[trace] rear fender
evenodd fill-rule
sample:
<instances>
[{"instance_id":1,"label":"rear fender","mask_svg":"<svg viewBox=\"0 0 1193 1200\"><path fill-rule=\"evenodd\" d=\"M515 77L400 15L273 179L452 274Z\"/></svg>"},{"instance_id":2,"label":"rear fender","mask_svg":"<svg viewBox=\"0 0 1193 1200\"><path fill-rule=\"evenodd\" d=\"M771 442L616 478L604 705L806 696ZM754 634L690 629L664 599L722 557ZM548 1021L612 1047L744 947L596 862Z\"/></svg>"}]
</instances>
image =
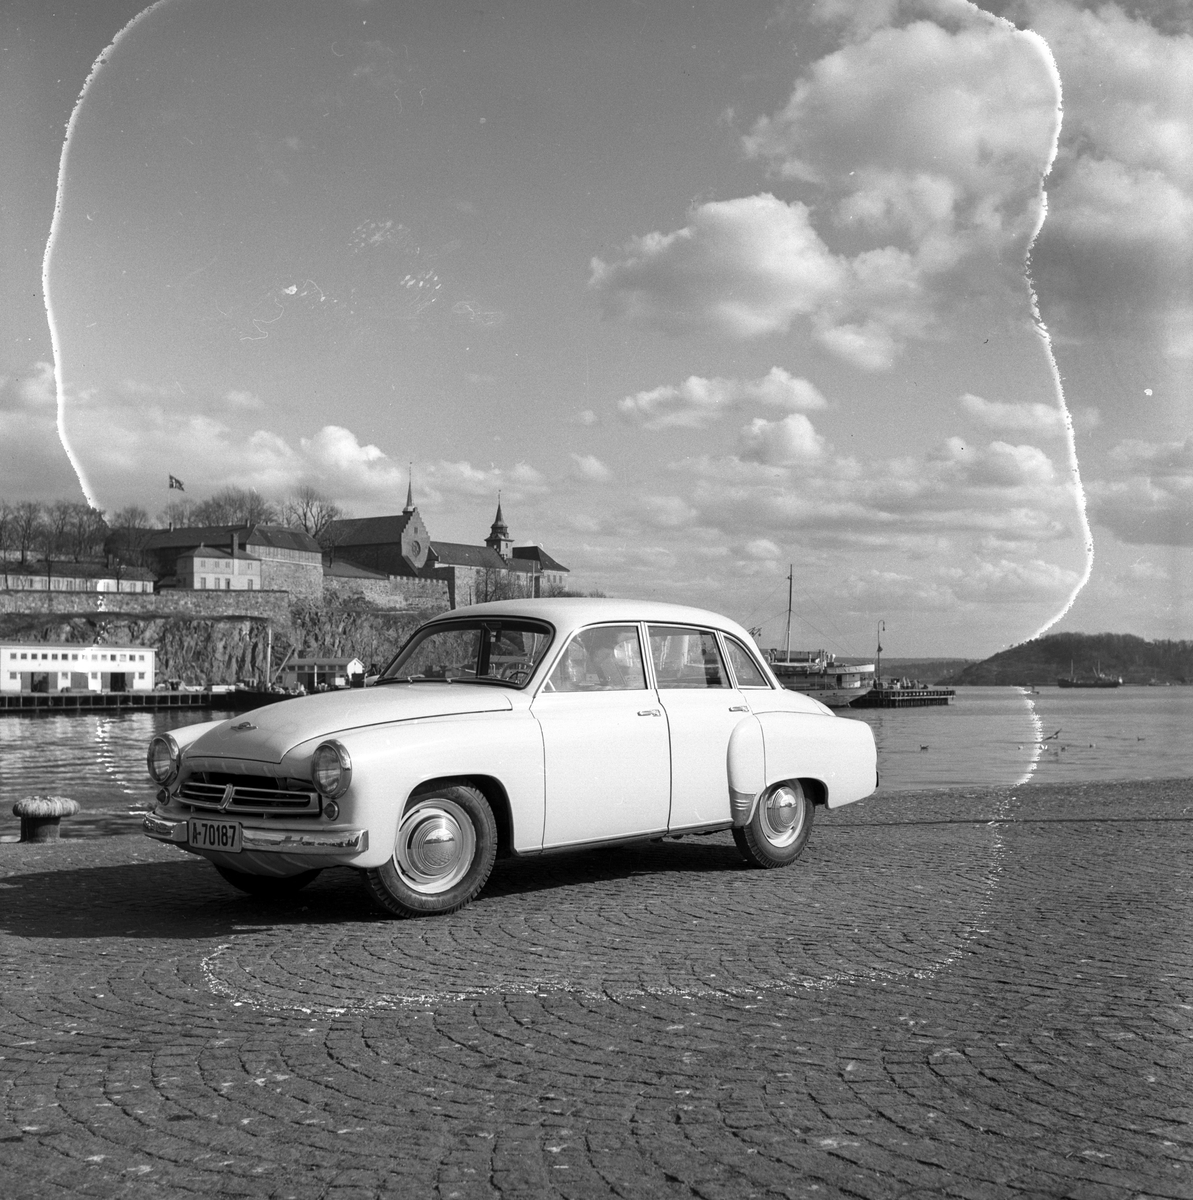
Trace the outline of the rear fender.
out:
<instances>
[{"instance_id":1,"label":"rear fender","mask_svg":"<svg viewBox=\"0 0 1193 1200\"><path fill-rule=\"evenodd\" d=\"M727 759L731 814L734 826L746 826L752 818L758 800L769 787L782 782L801 780L812 801L834 809L873 793L876 776L876 754L870 726L857 721L826 715L780 711L761 713L742 721L731 734Z\"/></svg>"}]
</instances>

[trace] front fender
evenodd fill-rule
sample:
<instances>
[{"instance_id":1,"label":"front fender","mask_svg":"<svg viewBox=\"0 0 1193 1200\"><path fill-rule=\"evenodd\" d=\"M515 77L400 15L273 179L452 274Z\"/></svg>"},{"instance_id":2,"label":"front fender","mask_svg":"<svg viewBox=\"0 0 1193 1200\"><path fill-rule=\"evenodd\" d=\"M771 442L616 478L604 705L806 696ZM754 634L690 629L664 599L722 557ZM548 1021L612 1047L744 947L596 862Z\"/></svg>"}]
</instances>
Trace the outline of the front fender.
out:
<instances>
[{"instance_id":1,"label":"front fender","mask_svg":"<svg viewBox=\"0 0 1193 1200\"><path fill-rule=\"evenodd\" d=\"M447 777L484 776L498 779L509 798L513 846L519 852L541 849L544 823L545 797L542 738L537 724L525 710L498 714L485 713L436 718L360 728L335 735L352 759L352 781L340 802L340 821L351 827L368 829L369 849L351 862L356 867L378 867L388 860L393 851L399 820L408 797L422 782ZM296 746L283 757L282 769L301 777L308 774L310 757L324 737Z\"/></svg>"}]
</instances>

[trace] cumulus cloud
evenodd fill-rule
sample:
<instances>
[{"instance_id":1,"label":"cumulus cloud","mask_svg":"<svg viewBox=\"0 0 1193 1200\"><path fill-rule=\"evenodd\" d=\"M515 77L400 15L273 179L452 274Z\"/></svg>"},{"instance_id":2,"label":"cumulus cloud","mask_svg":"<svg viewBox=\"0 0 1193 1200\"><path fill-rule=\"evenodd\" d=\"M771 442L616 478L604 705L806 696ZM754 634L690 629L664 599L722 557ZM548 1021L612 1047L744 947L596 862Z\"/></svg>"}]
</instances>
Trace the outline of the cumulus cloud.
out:
<instances>
[{"instance_id":1,"label":"cumulus cloud","mask_svg":"<svg viewBox=\"0 0 1193 1200\"><path fill-rule=\"evenodd\" d=\"M1037 447L1030 445L1014 445L1001 441L995 441L983 447L975 446L958 437L953 437L946 440L936 460L945 470L972 485L999 488L1016 488L1024 486L1048 486L1056 480L1056 471L1048 455Z\"/></svg>"},{"instance_id":2,"label":"cumulus cloud","mask_svg":"<svg viewBox=\"0 0 1193 1200\"><path fill-rule=\"evenodd\" d=\"M833 221L840 231L876 240L885 258L876 284L867 287L860 255L854 266L862 281L854 301L864 313L883 305L885 294L901 281L903 305L915 290L934 286L933 278L958 266L969 254L984 250L1020 271L1027 243L1041 216L1042 176L1050 159L1059 122L1057 86L1046 57L1036 41L1003 22L957 5L935 5L935 20L918 20L900 27L877 25L865 37L818 60L798 81L784 108L758 120L743 142L748 154L765 162L777 177L819 187L832 205ZM886 329L901 336L918 336L915 329L898 330L887 315Z\"/></svg>"},{"instance_id":3,"label":"cumulus cloud","mask_svg":"<svg viewBox=\"0 0 1193 1200\"><path fill-rule=\"evenodd\" d=\"M1043 300L1058 312L1092 329L1103 327L1089 312L1112 307L1117 326L1159 318L1153 335L1161 352L1180 359L1193 351L1193 338L1181 335L1178 311L1188 305L1187 261L1193 241L1193 77L1193 35L1165 32L1155 24L1128 16L1119 5L1109 3L1087 8L1059 0L1025 0L1023 12L1052 48L1064 82L1065 114L1058 155L1048 182L1049 215L1033 258Z\"/></svg>"},{"instance_id":4,"label":"cumulus cloud","mask_svg":"<svg viewBox=\"0 0 1193 1200\"><path fill-rule=\"evenodd\" d=\"M774 466L791 466L814 462L822 457L825 451L825 441L814 429L807 417L799 413L793 413L778 421L770 421L758 417L740 431L740 453L742 458Z\"/></svg>"},{"instance_id":5,"label":"cumulus cloud","mask_svg":"<svg viewBox=\"0 0 1193 1200\"><path fill-rule=\"evenodd\" d=\"M950 276L977 254L989 289L991 263L1007 268L1020 286L1025 251L1042 213L1042 176L1051 156L1059 120L1056 80L1038 40L970 7L951 6L954 29L922 19L898 28L882 26L819 60L799 77L784 108L756 120L743 142L744 151L782 181L820 193L817 207L765 193L696 205L682 228L632 237L611 260L592 259L590 286L606 314L674 333L710 332L739 340L786 333L800 325L830 353L864 370L889 369L906 341L930 336L941 319ZM850 250L834 250L830 237Z\"/></svg>"},{"instance_id":6,"label":"cumulus cloud","mask_svg":"<svg viewBox=\"0 0 1193 1200\"><path fill-rule=\"evenodd\" d=\"M1026 604L1053 603L1069 593L1077 581L1078 572L1042 559L982 561L967 557L964 562L937 566L913 573L878 569L853 573L842 583L842 592L854 603L888 611L903 609L941 611L988 604Z\"/></svg>"},{"instance_id":7,"label":"cumulus cloud","mask_svg":"<svg viewBox=\"0 0 1193 1200\"><path fill-rule=\"evenodd\" d=\"M711 330L741 339L787 330L796 317L809 314L842 292L848 272L845 263L830 252L810 223L808 208L800 203L787 204L768 193L731 200L710 202L696 207L687 226L670 234L652 233L630 239L616 262L592 258L590 285L607 313L677 332Z\"/></svg>"},{"instance_id":8,"label":"cumulus cloud","mask_svg":"<svg viewBox=\"0 0 1193 1200\"><path fill-rule=\"evenodd\" d=\"M600 459L593 455L581 455L573 452L570 456L573 461L575 473L581 478L591 482L601 483L608 482L612 477L612 472Z\"/></svg>"},{"instance_id":9,"label":"cumulus cloud","mask_svg":"<svg viewBox=\"0 0 1193 1200\"><path fill-rule=\"evenodd\" d=\"M977 395L966 393L960 399L962 408L984 426L995 430L1009 432L1029 432L1043 435L1062 434L1065 429L1064 414L1058 406L1036 403L989 401Z\"/></svg>"},{"instance_id":10,"label":"cumulus cloud","mask_svg":"<svg viewBox=\"0 0 1193 1200\"><path fill-rule=\"evenodd\" d=\"M1021 221L1023 201L1036 193L1058 124L1056 89L1036 44L1006 23L975 14L971 26L951 31L932 21L918 21L903 28L880 28L862 42L849 45L817 61L798 82L783 110L759 120L746 140L747 152L768 162L779 177L821 184L835 183L839 172L866 168L863 188L889 191L893 180L908 199L928 196L937 211L933 226L956 215L984 224ZM897 215L888 202L879 200L881 210ZM916 200L911 206L924 216L925 206Z\"/></svg>"},{"instance_id":11,"label":"cumulus cloud","mask_svg":"<svg viewBox=\"0 0 1193 1200\"><path fill-rule=\"evenodd\" d=\"M264 407L262 399L254 393L246 390L232 389L225 393L225 400L231 407L247 410L258 410Z\"/></svg>"},{"instance_id":12,"label":"cumulus cloud","mask_svg":"<svg viewBox=\"0 0 1193 1200\"><path fill-rule=\"evenodd\" d=\"M1193 546L1193 436L1182 442L1152 443L1136 440L1123 441L1110 453L1107 474L1090 480L1087 485L1093 519L1127 543Z\"/></svg>"},{"instance_id":13,"label":"cumulus cloud","mask_svg":"<svg viewBox=\"0 0 1193 1200\"><path fill-rule=\"evenodd\" d=\"M79 492L79 483L58 438L56 389L52 365L38 361L28 372L0 379L0 499L12 502L22 499L74 498Z\"/></svg>"},{"instance_id":14,"label":"cumulus cloud","mask_svg":"<svg viewBox=\"0 0 1193 1200\"><path fill-rule=\"evenodd\" d=\"M175 389L121 385L117 388L67 397L67 429L91 491L107 509L137 502L150 509L163 502L168 473L183 479L196 498L231 483L278 499L304 483L349 508L383 513L401 510L408 482L407 465L343 426L327 424L306 436L288 437L268 428L253 427L256 405L230 396L251 397L250 393L231 393L207 399L180 397ZM46 494L38 473L76 485L65 458L51 471L45 446L58 447L54 429L55 405L52 370L41 363L33 375L0 388L0 446L21 446L21 439L7 436L10 421L21 429L25 440L24 461L5 475L21 485L21 494ZM514 502L547 492L544 476L527 462L505 467L439 459L416 464L417 500L442 509L474 508L478 499L495 501L499 489ZM57 481L56 495L69 490Z\"/></svg>"},{"instance_id":15,"label":"cumulus cloud","mask_svg":"<svg viewBox=\"0 0 1193 1200\"><path fill-rule=\"evenodd\" d=\"M679 385L665 385L629 396L619 402L618 409L622 415L642 422L647 429L655 430L673 427L699 429L706 428L730 411L753 405L794 412L825 408L828 402L811 383L776 366L760 379L746 380L692 376Z\"/></svg>"},{"instance_id":16,"label":"cumulus cloud","mask_svg":"<svg viewBox=\"0 0 1193 1200\"><path fill-rule=\"evenodd\" d=\"M764 561L773 561L778 559L783 555L780 547L772 540L765 538L756 538L747 542L743 548L746 555L752 559Z\"/></svg>"}]
</instances>

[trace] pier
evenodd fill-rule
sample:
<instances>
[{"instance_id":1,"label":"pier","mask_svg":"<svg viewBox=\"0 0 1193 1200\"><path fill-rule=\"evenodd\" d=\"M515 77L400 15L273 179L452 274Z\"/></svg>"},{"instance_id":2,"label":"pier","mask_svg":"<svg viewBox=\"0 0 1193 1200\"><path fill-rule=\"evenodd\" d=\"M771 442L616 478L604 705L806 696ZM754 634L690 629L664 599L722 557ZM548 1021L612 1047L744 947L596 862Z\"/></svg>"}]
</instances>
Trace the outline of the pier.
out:
<instances>
[{"instance_id":1,"label":"pier","mask_svg":"<svg viewBox=\"0 0 1193 1200\"><path fill-rule=\"evenodd\" d=\"M99 692L82 691L51 693L0 693L0 714L23 713L33 715L52 713L123 711L152 711L162 709L210 709L243 711L288 698L285 694L241 690L215 692L205 690L199 691Z\"/></svg>"},{"instance_id":2,"label":"pier","mask_svg":"<svg viewBox=\"0 0 1193 1200\"><path fill-rule=\"evenodd\" d=\"M875 688L864 696L851 701L850 708L903 708L948 705L955 694L954 689L927 687L912 687L910 688Z\"/></svg>"}]
</instances>

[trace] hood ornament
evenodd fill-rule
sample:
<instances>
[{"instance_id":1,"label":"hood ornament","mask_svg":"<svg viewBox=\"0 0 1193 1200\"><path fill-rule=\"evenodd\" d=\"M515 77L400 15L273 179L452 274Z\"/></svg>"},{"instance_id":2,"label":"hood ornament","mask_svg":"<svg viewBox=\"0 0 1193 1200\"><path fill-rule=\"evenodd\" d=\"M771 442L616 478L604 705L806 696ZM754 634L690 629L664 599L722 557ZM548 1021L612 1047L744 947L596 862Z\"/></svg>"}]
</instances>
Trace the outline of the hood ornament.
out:
<instances>
[{"instance_id":1,"label":"hood ornament","mask_svg":"<svg viewBox=\"0 0 1193 1200\"><path fill-rule=\"evenodd\" d=\"M246 720L231 727L233 732L241 732L254 730L258 727L250 721Z\"/></svg>"}]
</instances>

